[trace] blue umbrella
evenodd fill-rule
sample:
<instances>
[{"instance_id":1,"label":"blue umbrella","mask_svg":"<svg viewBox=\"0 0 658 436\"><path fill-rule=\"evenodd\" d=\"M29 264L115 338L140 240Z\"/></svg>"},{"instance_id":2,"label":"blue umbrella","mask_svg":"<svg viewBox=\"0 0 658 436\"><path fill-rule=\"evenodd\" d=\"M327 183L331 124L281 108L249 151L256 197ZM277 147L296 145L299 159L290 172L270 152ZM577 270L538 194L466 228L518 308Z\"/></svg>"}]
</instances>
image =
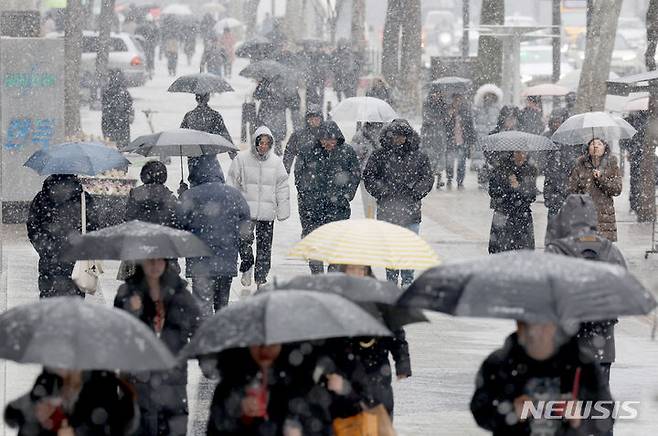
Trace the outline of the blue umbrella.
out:
<instances>
[{"instance_id":1,"label":"blue umbrella","mask_svg":"<svg viewBox=\"0 0 658 436\"><path fill-rule=\"evenodd\" d=\"M32 155L24 165L36 171L40 175L67 174L94 176L113 169L126 169L130 163L119 151L99 143L85 142L72 142L70 143L63 143L39 150Z\"/></svg>"}]
</instances>

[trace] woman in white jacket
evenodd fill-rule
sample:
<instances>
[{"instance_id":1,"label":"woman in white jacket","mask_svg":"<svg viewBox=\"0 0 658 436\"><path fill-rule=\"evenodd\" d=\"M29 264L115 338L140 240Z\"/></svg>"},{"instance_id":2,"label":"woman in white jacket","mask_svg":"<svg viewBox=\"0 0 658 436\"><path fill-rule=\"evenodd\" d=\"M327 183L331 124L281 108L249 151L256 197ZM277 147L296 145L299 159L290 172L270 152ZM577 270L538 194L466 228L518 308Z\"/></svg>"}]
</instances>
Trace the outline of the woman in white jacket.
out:
<instances>
[{"instance_id":1,"label":"woman in white jacket","mask_svg":"<svg viewBox=\"0 0 658 436\"><path fill-rule=\"evenodd\" d=\"M247 287L251 285L252 274L258 287L265 283L270 269L274 219L282 221L290 217L290 210L288 176L281 158L272 152L272 146L274 142L272 133L267 127L261 126L255 132L255 144L248 150L241 151L232 162L229 170L228 183L242 192L250 208L252 223L249 233L241 235L240 252L242 277L241 281L243 286ZM256 242L256 257L255 262L252 248L254 237L254 231Z\"/></svg>"}]
</instances>

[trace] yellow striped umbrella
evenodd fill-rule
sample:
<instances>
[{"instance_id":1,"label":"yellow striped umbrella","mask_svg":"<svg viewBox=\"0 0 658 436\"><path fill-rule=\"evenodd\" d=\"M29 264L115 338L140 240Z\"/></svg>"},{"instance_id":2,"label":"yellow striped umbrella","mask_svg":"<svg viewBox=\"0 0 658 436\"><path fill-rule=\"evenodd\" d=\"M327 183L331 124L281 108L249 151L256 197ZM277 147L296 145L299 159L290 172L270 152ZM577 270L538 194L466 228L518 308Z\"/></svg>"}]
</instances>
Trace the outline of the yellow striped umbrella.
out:
<instances>
[{"instance_id":1,"label":"yellow striped umbrella","mask_svg":"<svg viewBox=\"0 0 658 436\"><path fill-rule=\"evenodd\" d=\"M426 269L440 264L439 258L429 244L413 232L403 227L385 222L371 219L353 219L333 222L322 226L312 232L295 245L289 255L290 257L321 261L332 264L368 265L374 267L382 267L394 269Z\"/></svg>"}]
</instances>

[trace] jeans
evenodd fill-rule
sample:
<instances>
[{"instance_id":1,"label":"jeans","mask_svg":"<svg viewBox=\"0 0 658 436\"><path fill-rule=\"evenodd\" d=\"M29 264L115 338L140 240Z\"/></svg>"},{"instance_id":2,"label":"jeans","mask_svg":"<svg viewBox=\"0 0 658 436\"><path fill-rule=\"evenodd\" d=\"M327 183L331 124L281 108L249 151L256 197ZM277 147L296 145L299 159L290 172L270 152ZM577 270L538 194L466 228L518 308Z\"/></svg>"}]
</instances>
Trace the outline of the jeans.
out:
<instances>
[{"instance_id":1,"label":"jeans","mask_svg":"<svg viewBox=\"0 0 658 436\"><path fill-rule=\"evenodd\" d=\"M464 181L465 175L466 162L468 151L467 146L464 145L458 146L449 147L446 153L446 174L448 182L452 181L454 173L455 160L457 160L457 181L458 185L462 185Z\"/></svg>"},{"instance_id":2,"label":"jeans","mask_svg":"<svg viewBox=\"0 0 658 436\"><path fill-rule=\"evenodd\" d=\"M194 296L197 300L201 309L202 317L204 319L211 317L217 311L228 304L231 286L233 278L229 276L194 276L192 280L192 291Z\"/></svg>"},{"instance_id":3,"label":"jeans","mask_svg":"<svg viewBox=\"0 0 658 436\"><path fill-rule=\"evenodd\" d=\"M241 261L240 272L245 272L255 265L254 276L256 284L265 284L271 265L271 256L274 221L252 221L248 235L241 237L239 248ZM255 230L256 248L256 256L255 261L252 249L252 245L254 241L254 232Z\"/></svg>"},{"instance_id":4,"label":"jeans","mask_svg":"<svg viewBox=\"0 0 658 436\"><path fill-rule=\"evenodd\" d=\"M414 270L402 270L386 269L386 276L388 281L398 284L398 277L402 276L401 277L401 287L409 286L413 282L414 278ZM414 223L403 227L405 227L410 230L417 234L419 233L419 229L420 223Z\"/></svg>"}]
</instances>

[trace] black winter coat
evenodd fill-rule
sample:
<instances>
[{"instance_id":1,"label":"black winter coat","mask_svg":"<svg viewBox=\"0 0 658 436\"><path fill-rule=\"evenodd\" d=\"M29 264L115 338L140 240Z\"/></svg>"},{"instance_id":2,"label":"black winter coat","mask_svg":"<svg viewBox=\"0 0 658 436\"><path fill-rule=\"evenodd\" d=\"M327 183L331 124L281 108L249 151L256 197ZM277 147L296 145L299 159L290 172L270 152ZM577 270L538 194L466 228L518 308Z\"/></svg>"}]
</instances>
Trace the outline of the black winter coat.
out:
<instances>
[{"instance_id":1,"label":"black winter coat","mask_svg":"<svg viewBox=\"0 0 658 436\"><path fill-rule=\"evenodd\" d=\"M407 142L401 146L394 146L387 135L390 130L385 126L380 135L380 141L382 148L374 151L368 162L364 171L363 177L366 189L377 201L377 218L397 225L406 226L421 222L421 200L431 191L434 180L428 156L419 150L420 137L414 130L407 138Z\"/></svg>"},{"instance_id":2,"label":"black winter coat","mask_svg":"<svg viewBox=\"0 0 658 436\"><path fill-rule=\"evenodd\" d=\"M292 170L295 159L303 150L312 148L317 142L317 134L320 128L312 128L307 123L304 128L296 130L291 134L285 149L283 160L284 165L288 174Z\"/></svg>"},{"instance_id":3,"label":"black winter coat","mask_svg":"<svg viewBox=\"0 0 658 436\"><path fill-rule=\"evenodd\" d=\"M536 183L537 169L527 162L519 167L511 163L505 163L495 168L490 177L489 184L489 193L494 211L489 246L489 253L497 253L507 251L525 249L534 249L535 245L531 204L535 201L537 193ZM515 175L519 184L519 188L512 188L509 178L511 175Z\"/></svg>"},{"instance_id":4,"label":"black winter coat","mask_svg":"<svg viewBox=\"0 0 658 436\"><path fill-rule=\"evenodd\" d=\"M477 134L474 127L473 118L470 108L464 106L456 113L451 112L450 107L446 108L448 112L445 117L445 129L447 141L447 148L450 149L455 147L454 129L456 120L457 113L461 118L461 124L463 131L463 138L464 142L461 146L465 147L473 145L477 143Z\"/></svg>"},{"instance_id":5,"label":"black winter coat","mask_svg":"<svg viewBox=\"0 0 658 436\"><path fill-rule=\"evenodd\" d=\"M544 131L546 126L543 119L542 112L528 107L525 107L520 113L519 120L520 130L524 132L534 134L541 135Z\"/></svg>"},{"instance_id":6,"label":"black winter coat","mask_svg":"<svg viewBox=\"0 0 658 436\"><path fill-rule=\"evenodd\" d=\"M177 202L175 196L165 185L157 183L149 183L134 188L130 191L126 207L125 217L125 221L138 220L162 225L172 227L176 227L176 208Z\"/></svg>"},{"instance_id":7,"label":"black winter coat","mask_svg":"<svg viewBox=\"0 0 658 436\"><path fill-rule=\"evenodd\" d=\"M553 217L558 213L564 202L569 194L569 178L577 160L582 154L582 150L578 147L571 145L561 145L559 150L553 151L547 153L547 163L545 171L544 191L543 192L545 203L549 216Z\"/></svg>"},{"instance_id":8,"label":"black winter coat","mask_svg":"<svg viewBox=\"0 0 658 436\"><path fill-rule=\"evenodd\" d=\"M192 129L206 132L208 133L220 135L233 144L233 141L229 132L220 113L209 107L208 104L199 104L196 108L186 114L180 126L182 128ZM228 154L233 158L237 154L234 152Z\"/></svg>"},{"instance_id":9,"label":"black winter coat","mask_svg":"<svg viewBox=\"0 0 658 436\"><path fill-rule=\"evenodd\" d=\"M490 355L483 363L476 377L476 389L470 404L471 411L479 426L492 432L494 436L514 436L531 435L533 429L539 434L541 429L547 429L552 425L556 427L553 434L558 436L600 434L605 433L598 429L612 426L612 420L583 420L577 430L571 428L565 420L529 420L519 423L514 412L513 401L521 395L528 395L534 400L558 400L565 399L560 395L567 395L572 398L576 370L580 368L580 387L576 397L580 400L611 400L611 396L598 365L594 363L583 361L579 353L577 342L573 340L562 346L554 356L544 361L536 361L528 356L514 333L507 338L503 347Z\"/></svg>"},{"instance_id":10,"label":"black winter coat","mask_svg":"<svg viewBox=\"0 0 658 436\"><path fill-rule=\"evenodd\" d=\"M102 116L101 125L103 135L120 146L125 146L129 144L130 140L130 118L134 113L133 104L133 100L125 85L117 84L113 84L102 91Z\"/></svg>"},{"instance_id":11,"label":"black winter coat","mask_svg":"<svg viewBox=\"0 0 658 436\"><path fill-rule=\"evenodd\" d=\"M353 149L345 140L337 125L332 121L328 121L322 128L329 129L339 138L335 149L331 151L326 151L318 140L313 147L302 150L295 164L295 182L298 192L300 217L304 236L321 225L335 221L349 219L351 214L350 202L354 197L360 181L360 167L358 159Z\"/></svg>"},{"instance_id":12,"label":"black winter coat","mask_svg":"<svg viewBox=\"0 0 658 436\"><path fill-rule=\"evenodd\" d=\"M138 414L134 401L134 394L128 386L120 381L113 373L102 371L90 371L83 373L83 385L78 398L73 407L73 411L67 417L68 423L74 430L76 436L121 436L132 435L137 424ZM56 436L57 432L51 431L42 427L36 416L36 406L41 400L58 395L62 385L62 379L54 373L44 370L38 377L31 392L19 398L8 405L5 411L5 422L11 427L19 429L18 436ZM98 409L104 412L102 421L98 421L99 416Z\"/></svg>"},{"instance_id":13,"label":"black winter coat","mask_svg":"<svg viewBox=\"0 0 658 436\"><path fill-rule=\"evenodd\" d=\"M275 140L280 143L287 135L286 109L289 104L282 84L277 81L264 81L259 83L253 95L254 99L261 101L257 113L257 122L258 126L266 126L271 130Z\"/></svg>"}]
</instances>

